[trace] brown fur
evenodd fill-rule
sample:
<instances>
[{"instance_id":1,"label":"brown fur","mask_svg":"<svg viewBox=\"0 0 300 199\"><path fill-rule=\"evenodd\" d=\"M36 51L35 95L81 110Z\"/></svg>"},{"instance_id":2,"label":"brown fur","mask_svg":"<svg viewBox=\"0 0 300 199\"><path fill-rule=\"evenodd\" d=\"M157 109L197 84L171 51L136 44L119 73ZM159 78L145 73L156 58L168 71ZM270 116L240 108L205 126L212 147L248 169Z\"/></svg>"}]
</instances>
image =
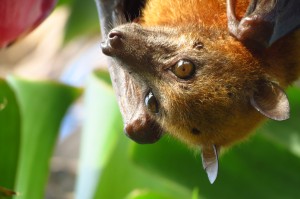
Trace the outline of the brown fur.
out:
<instances>
[{"instance_id":1,"label":"brown fur","mask_svg":"<svg viewBox=\"0 0 300 199\"><path fill-rule=\"evenodd\" d=\"M160 100L164 107L166 117L160 119L163 128L186 143L195 145L212 144L219 146L226 146L244 138L258 126L265 118L252 107L249 102L249 97L255 90L260 81L266 80L278 83L281 87L285 88L298 78L300 73L300 31L281 39L260 55L254 55L238 41L229 35L227 28L226 5L224 0L175 0L171 1L149 0L142 14L140 22L143 27L174 27L174 31L178 31L179 38L175 38L179 49L187 49L192 50L192 44L196 41L201 41L205 47L202 51L201 59L206 60L206 66L193 82L187 84L170 82L157 84L161 94ZM248 5L248 1L240 1L237 8L238 16L242 16ZM191 133L194 127L200 131L195 134Z\"/></svg>"}]
</instances>

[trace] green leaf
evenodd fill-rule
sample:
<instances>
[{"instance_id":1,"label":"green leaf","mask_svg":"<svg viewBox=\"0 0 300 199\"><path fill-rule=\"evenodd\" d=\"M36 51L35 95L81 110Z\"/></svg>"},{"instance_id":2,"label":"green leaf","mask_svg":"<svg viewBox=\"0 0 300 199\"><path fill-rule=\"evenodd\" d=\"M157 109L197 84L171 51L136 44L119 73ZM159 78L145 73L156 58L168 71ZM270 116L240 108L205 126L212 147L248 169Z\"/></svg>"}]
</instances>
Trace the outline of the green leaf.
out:
<instances>
[{"instance_id":1,"label":"green leaf","mask_svg":"<svg viewBox=\"0 0 300 199\"><path fill-rule=\"evenodd\" d=\"M198 188L194 188L193 190L192 199L199 199L199 192Z\"/></svg>"},{"instance_id":2,"label":"green leaf","mask_svg":"<svg viewBox=\"0 0 300 199\"><path fill-rule=\"evenodd\" d=\"M250 141L238 147L236 147L230 152L225 154L221 161L221 166L219 179L213 188L211 188L206 189L202 187L200 193L206 192L206 194L214 197L218 195L220 197L225 195L231 198L238 196L241 198L268 198L277 199L284 198L286 199L291 198L295 198L299 193L300 175L299 171L300 165L300 159L284 147L273 142L270 142L267 138L257 133ZM221 189L218 194L213 193L213 189Z\"/></svg>"},{"instance_id":3,"label":"green leaf","mask_svg":"<svg viewBox=\"0 0 300 199\"><path fill-rule=\"evenodd\" d=\"M74 0L58 0L56 7L64 5L69 5L69 6L73 4Z\"/></svg>"},{"instance_id":4,"label":"green leaf","mask_svg":"<svg viewBox=\"0 0 300 199\"><path fill-rule=\"evenodd\" d=\"M258 134L251 139L251 141L235 147L221 157L220 163L219 176L214 184L210 185L201 164L199 155L192 158L189 153L178 145L168 141L150 146L138 146L134 146L133 155L133 159L140 167L176 182L181 183L181 186L186 187L192 191L195 187L199 187L199 197L210 198L279 198L292 198L299 192L298 187L300 183L300 175L299 171L300 165L300 159L281 146L269 141L268 139Z\"/></svg>"},{"instance_id":5,"label":"green leaf","mask_svg":"<svg viewBox=\"0 0 300 199\"><path fill-rule=\"evenodd\" d=\"M124 136L122 132L119 132L119 138L115 148L113 152L110 156L110 158L106 165L102 170L96 194L94 198L99 199L103 198L118 199L126 197L132 191L140 188L145 189L152 190L156 192L164 195L174 199L191 198L191 191L187 190L185 187L179 186L177 182L165 178L157 173L150 172L145 168L138 167L131 161L130 156L130 150L131 144L135 144L131 140Z\"/></svg>"},{"instance_id":6,"label":"green leaf","mask_svg":"<svg viewBox=\"0 0 300 199\"><path fill-rule=\"evenodd\" d=\"M159 175L164 176L170 180L177 182L183 186L190 188L192 193L193 188L201 183L205 184L209 184L208 180L203 168L201 161L201 157L199 153L195 153L187 148L186 146L176 140L168 138L167 136L162 138L159 142L152 145L138 145L132 144L132 148L131 157L133 162L137 165L151 172Z\"/></svg>"},{"instance_id":7,"label":"green leaf","mask_svg":"<svg viewBox=\"0 0 300 199\"><path fill-rule=\"evenodd\" d=\"M80 91L72 87L52 82L38 82L22 80L14 77L10 77L9 80L10 85L14 88L20 106L22 122L21 135L21 143L20 156L17 175L16 191L19 193L18 199L39 199L44 197L44 189L47 182L47 178L49 171L49 164L56 141L61 121L70 104L80 95Z\"/></svg>"},{"instance_id":8,"label":"green leaf","mask_svg":"<svg viewBox=\"0 0 300 199\"><path fill-rule=\"evenodd\" d=\"M158 193L154 191L144 190L140 190L138 189L133 191L124 199L173 199L172 197L166 196L160 193Z\"/></svg>"},{"instance_id":9,"label":"green leaf","mask_svg":"<svg viewBox=\"0 0 300 199\"><path fill-rule=\"evenodd\" d=\"M66 26L65 37L65 42L68 42L76 37L81 35L95 33L99 33L100 28L99 25L99 21L96 7L95 2L94 0L84 0L86 1L78 0L73 0L73 2L71 6L71 13Z\"/></svg>"},{"instance_id":10,"label":"green leaf","mask_svg":"<svg viewBox=\"0 0 300 199\"><path fill-rule=\"evenodd\" d=\"M11 89L8 85L4 79L0 79L0 186L8 188L13 190L15 183L15 179L18 162L19 153L20 135L20 118L19 107L17 103L15 95Z\"/></svg>"},{"instance_id":11,"label":"green leaf","mask_svg":"<svg viewBox=\"0 0 300 199\"><path fill-rule=\"evenodd\" d=\"M108 73L104 71L99 71L91 75L87 84L84 99L84 103L87 116L83 128L81 143L80 161L79 165L80 165L79 175L77 183L77 187L76 194L78 198L92 198L95 192L97 185L98 179L103 168L106 164L116 143L118 134L122 129L122 125L120 113L117 104L114 93L111 86Z\"/></svg>"}]
</instances>

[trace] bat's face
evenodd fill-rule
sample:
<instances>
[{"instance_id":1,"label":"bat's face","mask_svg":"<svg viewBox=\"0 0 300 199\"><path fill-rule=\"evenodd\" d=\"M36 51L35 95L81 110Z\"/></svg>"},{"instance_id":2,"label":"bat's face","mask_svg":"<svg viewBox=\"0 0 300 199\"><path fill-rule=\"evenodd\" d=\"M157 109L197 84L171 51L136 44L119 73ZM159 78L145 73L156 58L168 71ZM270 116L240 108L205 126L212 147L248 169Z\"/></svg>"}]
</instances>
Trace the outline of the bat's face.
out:
<instances>
[{"instance_id":1,"label":"bat's face","mask_svg":"<svg viewBox=\"0 0 300 199\"><path fill-rule=\"evenodd\" d=\"M209 145L224 146L243 138L257 126L264 118L260 112L269 117L275 117L277 113L268 113L264 104L266 100L276 99L271 108L273 110L274 104L278 103L276 91L285 97L275 86L267 80L267 76L263 70L262 63L256 59L238 42L228 35L227 31L213 30L208 30L198 26L166 28L145 28L136 24L126 24L113 29L106 40L102 45L102 49L105 54L112 57L112 61L120 70L124 70L127 76L134 82L137 89L126 89L131 91L130 96L127 91L123 97L132 98L139 110L138 117L147 117L143 125L148 129L155 123L156 127L151 130L161 129L194 146ZM133 117L123 114L124 119ZM122 104L125 110L127 105ZM126 103L131 103L129 98ZM272 93L268 90L276 90ZM287 106L285 103L280 106ZM156 132L151 132L156 135Z\"/></svg>"}]
</instances>

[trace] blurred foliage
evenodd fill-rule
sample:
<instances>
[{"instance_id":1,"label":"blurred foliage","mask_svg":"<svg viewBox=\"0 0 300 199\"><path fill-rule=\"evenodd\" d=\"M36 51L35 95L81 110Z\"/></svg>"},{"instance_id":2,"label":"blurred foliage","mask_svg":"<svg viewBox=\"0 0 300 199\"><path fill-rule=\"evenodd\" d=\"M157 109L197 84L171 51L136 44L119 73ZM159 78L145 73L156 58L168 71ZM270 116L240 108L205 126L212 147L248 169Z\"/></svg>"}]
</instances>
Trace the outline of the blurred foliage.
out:
<instances>
[{"instance_id":1,"label":"blurred foliage","mask_svg":"<svg viewBox=\"0 0 300 199\"><path fill-rule=\"evenodd\" d=\"M64 4L68 4L71 10L70 16L67 23L65 31L65 42L69 42L70 41L78 36L83 35L99 34L100 27L98 17L97 11L94 0L64 0Z\"/></svg>"},{"instance_id":2,"label":"blurred foliage","mask_svg":"<svg viewBox=\"0 0 300 199\"><path fill-rule=\"evenodd\" d=\"M80 90L65 85L52 82L41 82L29 81L16 78L10 77L9 82L16 94L19 103L21 120L22 124L20 131L21 138L18 168L16 182L16 190L21 193L18 198L30 199L41 198L44 194L44 188L47 181L49 166L49 160L51 157L58 135L60 124L63 117L69 106L80 94Z\"/></svg>"},{"instance_id":3,"label":"blurred foliage","mask_svg":"<svg viewBox=\"0 0 300 199\"><path fill-rule=\"evenodd\" d=\"M221 156L219 175L214 185L210 185L202 166L199 152L194 152L172 138L166 136L157 143L150 145L140 145L136 144L124 135L122 121L107 72L103 71L96 71L90 78L85 89L84 100L86 115L81 142L79 175L76 185L76 199L83 199L177 199L242 198L263 198L282 199L297 198L299 194L300 176L300 132L299 128L300 114L300 89L295 87L288 90L288 94L291 104L291 118L283 122L277 122L269 121L262 127L248 140L228 150ZM52 82L37 82L22 80L11 76L8 81L0 79L0 187L16 190L19 194L14 198L39 199L43 197L49 171L49 163L57 138L59 127L64 114L69 106L80 94L80 89ZM99 25L96 7L93 0L82 1L78 0L60 0L58 6L68 6L71 11L65 34L65 41L68 42L81 35L99 34Z\"/></svg>"},{"instance_id":4,"label":"blurred foliage","mask_svg":"<svg viewBox=\"0 0 300 199\"><path fill-rule=\"evenodd\" d=\"M0 186L9 189L14 190L19 194L15 197L21 199L39 199L43 197L49 171L49 163L58 134L61 121L69 105L80 95L81 91L75 88L52 82L28 81L13 77L9 77L9 81L4 80L0 80L0 96L2 100L0 115L0 127L1 131L0 138Z\"/></svg>"},{"instance_id":5,"label":"blurred foliage","mask_svg":"<svg viewBox=\"0 0 300 199\"><path fill-rule=\"evenodd\" d=\"M56 4L57 8L59 6L65 5L69 6L73 4L72 3L75 1L73 0L58 0L57 2L57 6Z\"/></svg>"},{"instance_id":6,"label":"blurred foliage","mask_svg":"<svg viewBox=\"0 0 300 199\"><path fill-rule=\"evenodd\" d=\"M0 131L0 176L0 186L4 187L13 188L14 186L18 162L20 141L20 131L21 127L20 120L20 111L15 94L11 88L4 79L0 79Z\"/></svg>"},{"instance_id":7,"label":"blurred foliage","mask_svg":"<svg viewBox=\"0 0 300 199\"><path fill-rule=\"evenodd\" d=\"M120 114L117 106L114 94L111 87L108 73L103 71L98 71L90 77L86 87L84 98L86 117L81 140L81 148L80 152L81 158L78 182L76 194L77 198L91 198L97 187L98 176L102 168L106 165L111 156L117 142L118 134L117 134L122 127L122 122L120 118ZM103 78L103 80L99 81L99 77Z\"/></svg>"}]
</instances>

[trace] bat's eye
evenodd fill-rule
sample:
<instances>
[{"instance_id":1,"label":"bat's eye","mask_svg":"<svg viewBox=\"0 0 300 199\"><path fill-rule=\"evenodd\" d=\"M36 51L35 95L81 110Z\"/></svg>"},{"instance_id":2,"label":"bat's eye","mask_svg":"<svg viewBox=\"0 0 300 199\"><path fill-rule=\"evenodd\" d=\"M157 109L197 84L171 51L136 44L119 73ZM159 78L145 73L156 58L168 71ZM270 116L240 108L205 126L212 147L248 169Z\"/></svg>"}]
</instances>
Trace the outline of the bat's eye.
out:
<instances>
[{"instance_id":1,"label":"bat's eye","mask_svg":"<svg viewBox=\"0 0 300 199\"><path fill-rule=\"evenodd\" d=\"M149 111L153 113L157 113L159 112L158 103L155 97L152 92L148 92L150 93L145 97L145 104Z\"/></svg>"},{"instance_id":2,"label":"bat's eye","mask_svg":"<svg viewBox=\"0 0 300 199\"><path fill-rule=\"evenodd\" d=\"M191 77L195 72L195 67L193 63L189 61L185 60L181 60L177 62L172 69L172 72L179 78L183 79L187 79Z\"/></svg>"}]
</instances>

